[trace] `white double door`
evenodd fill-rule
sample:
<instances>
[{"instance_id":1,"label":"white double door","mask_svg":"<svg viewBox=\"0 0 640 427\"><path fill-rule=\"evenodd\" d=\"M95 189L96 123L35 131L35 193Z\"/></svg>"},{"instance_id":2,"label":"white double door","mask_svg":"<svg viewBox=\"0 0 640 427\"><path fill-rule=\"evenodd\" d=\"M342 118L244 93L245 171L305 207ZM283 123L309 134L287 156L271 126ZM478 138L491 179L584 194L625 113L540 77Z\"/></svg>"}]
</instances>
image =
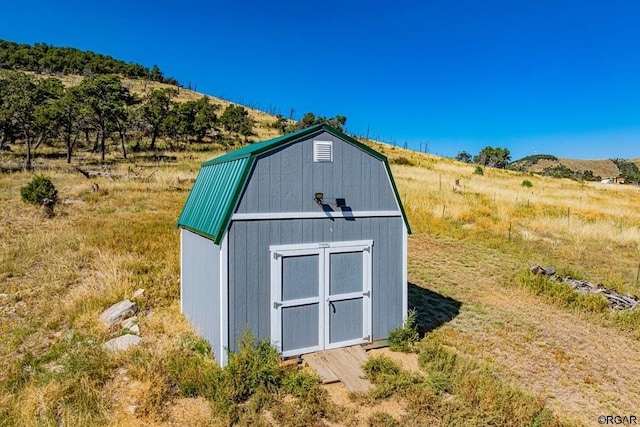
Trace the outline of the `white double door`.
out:
<instances>
[{"instance_id":1,"label":"white double door","mask_svg":"<svg viewBox=\"0 0 640 427\"><path fill-rule=\"evenodd\" d=\"M281 352L283 356L292 356L320 350L371 342L371 257L373 241L357 241L271 246L271 341Z\"/></svg>"}]
</instances>

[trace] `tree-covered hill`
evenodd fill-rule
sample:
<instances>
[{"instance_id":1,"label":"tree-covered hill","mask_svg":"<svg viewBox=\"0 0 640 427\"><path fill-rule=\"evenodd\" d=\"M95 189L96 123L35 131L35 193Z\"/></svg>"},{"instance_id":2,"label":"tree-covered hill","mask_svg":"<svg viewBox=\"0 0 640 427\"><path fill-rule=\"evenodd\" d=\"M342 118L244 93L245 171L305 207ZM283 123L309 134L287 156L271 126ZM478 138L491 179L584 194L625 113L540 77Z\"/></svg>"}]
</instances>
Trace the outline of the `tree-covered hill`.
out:
<instances>
[{"instance_id":1,"label":"tree-covered hill","mask_svg":"<svg viewBox=\"0 0 640 427\"><path fill-rule=\"evenodd\" d=\"M10 41L0 40L0 69L31 71L38 73L67 75L71 74L87 76L105 74L117 74L132 78L141 78L175 85L179 83L173 78L165 77L156 64L150 69L141 65L116 59L110 56L82 50L70 47L55 47L45 43L25 44L20 44Z\"/></svg>"}]
</instances>

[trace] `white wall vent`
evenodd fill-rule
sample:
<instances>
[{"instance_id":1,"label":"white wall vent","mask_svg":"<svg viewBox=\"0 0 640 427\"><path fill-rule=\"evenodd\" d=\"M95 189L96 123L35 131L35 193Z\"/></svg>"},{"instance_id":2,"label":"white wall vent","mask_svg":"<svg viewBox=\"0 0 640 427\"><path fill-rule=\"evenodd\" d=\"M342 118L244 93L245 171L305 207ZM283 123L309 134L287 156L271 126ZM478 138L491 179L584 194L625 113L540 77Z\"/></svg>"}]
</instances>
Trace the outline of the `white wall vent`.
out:
<instances>
[{"instance_id":1,"label":"white wall vent","mask_svg":"<svg viewBox=\"0 0 640 427\"><path fill-rule=\"evenodd\" d=\"M332 141L314 141L314 162L332 162L333 158Z\"/></svg>"}]
</instances>

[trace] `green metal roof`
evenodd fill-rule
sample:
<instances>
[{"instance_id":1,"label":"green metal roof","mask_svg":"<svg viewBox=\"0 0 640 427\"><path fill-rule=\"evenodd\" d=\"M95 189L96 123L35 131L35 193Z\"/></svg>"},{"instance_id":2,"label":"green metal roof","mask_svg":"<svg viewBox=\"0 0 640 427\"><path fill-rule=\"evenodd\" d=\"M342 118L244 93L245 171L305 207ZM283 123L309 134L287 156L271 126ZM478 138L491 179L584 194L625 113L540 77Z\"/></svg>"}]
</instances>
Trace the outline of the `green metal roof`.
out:
<instances>
[{"instance_id":1,"label":"green metal roof","mask_svg":"<svg viewBox=\"0 0 640 427\"><path fill-rule=\"evenodd\" d=\"M325 131L353 145L384 162L387 171L399 206L407 228L408 233L412 233L387 160L385 156L338 130L325 124L320 124L269 140L252 144L208 161L203 164L177 223L177 227L181 227L213 239L216 244L220 244L231 219L233 212L245 186L247 178L257 156L268 151L273 150L283 145L321 131Z\"/></svg>"}]
</instances>

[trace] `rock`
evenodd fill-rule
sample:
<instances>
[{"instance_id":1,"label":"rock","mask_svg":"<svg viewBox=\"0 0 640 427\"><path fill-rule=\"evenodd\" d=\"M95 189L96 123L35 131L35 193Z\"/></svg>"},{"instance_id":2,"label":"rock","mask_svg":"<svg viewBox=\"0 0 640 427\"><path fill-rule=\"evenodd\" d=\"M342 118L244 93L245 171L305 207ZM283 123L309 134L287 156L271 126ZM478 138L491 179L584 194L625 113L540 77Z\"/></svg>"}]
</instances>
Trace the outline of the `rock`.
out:
<instances>
[{"instance_id":1,"label":"rock","mask_svg":"<svg viewBox=\"0 0 640 427\"><path fill-rule=\"evenodd\" d=\"M122 321L121 324L122 328L126 329L130 329L136 324L137 320L137 316L132 316Z\"/></svg>"},{"instance_id":2,"label":"rock","mask_svg":"<svg viewBox=\"0 0 640 427\"><path fill-rule=\"evenodd\" d=\"M62 373L64 370L64 366L62 365L53 365L49 367L50 372L55 373Z\"/></svg>"},{"instance_id":3,"label":"rock","mask_svg":"<svg viewBox=\"0 0 640 427\"><path fill-rule=\"evenodd\" d=\"M135 300L136 299L140 298L144 294L145 290L140 288L141 289L137 289L132 295L131 299Z\"/></svg>"},{"instance_id":4,"label":"rock","mask_svg":"<svg viewBox=\"0 0 640 427\"><path fill-rule=\"evenodd\" d=\"M140 335L140 331L139 324L138 326L137 324L130 327L129 330L136 335Z\"/></svg>"},{"instance_id":5,"label":"rock","mask_svg":"<svg viewBox=\"0 0 640 427\"><path fill-rule=\"evenodd\" d=\"M137 310L137 305L129 300L123 300L113 305L103 312L100 316L100 320L108 327L110 327L120 322L124 319L133 315Z\"/></svg>"},{"instance_id":6,"label":"rock","mask_svg":"<svg viewBox=\"0 0 640 427\"><path fill-rule=\"evenodd\" d=\"M105 349L116 352L124 351L133 346L138 345L143 341L138 335L127 334L110 340L104 344Z\"/></svg>"},{"instance_id":7,"label":"rock","mask_svg":"<svg viewBox=\"0 0 640 427\"><path fill-rule=\"evenodd\" d=\"M4 293L0 293L0 299L4 299L8 297L8 294Z\"/></svg>"}]
</instances>

